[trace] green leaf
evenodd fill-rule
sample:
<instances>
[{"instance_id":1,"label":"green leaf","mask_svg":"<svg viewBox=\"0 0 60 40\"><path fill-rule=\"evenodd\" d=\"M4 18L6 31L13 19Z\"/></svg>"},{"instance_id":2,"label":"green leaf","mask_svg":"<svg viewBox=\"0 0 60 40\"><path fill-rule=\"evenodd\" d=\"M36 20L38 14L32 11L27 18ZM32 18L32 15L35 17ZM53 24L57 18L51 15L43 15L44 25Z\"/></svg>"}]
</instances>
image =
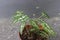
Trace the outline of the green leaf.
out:
<instances>
[{"instance_id":1,"label":"green leaf","mask_svg":"<svg viewBox=\"0 0 60 40\"><path fill-rule=\"evenodd\" d=\"M33 28L29 30L31 31L29 32L34 32L36 30Z\"/></svg>"},{"instance_id":2,"label":"green leaf","mask_svg":"<svg viewBox=\"0 0 60 40\"><path fill-rule=\"evenodd\" d=\"M39 20L41 24L44 29L44 31L45 31L50 35L54 35L55 33L52 29L47 23L40 19Z\"/></svg>"},{"instance_id":3,"label":"green leaf","mask_svg":"<svg viewBox=\"0 0 60 40\"><path fill-rule=\"evenodd\" d=\"M40 19L37 20L40 21L41 24L45 24L43 25L49 29L51 29L51 27L44 21Z\"/></svg>"},{"instance_id":4,"label":"green leaf","mask_svg":"<svg viewBox=\"0 0 60 40\"><path fill-rule=\"evenodd\" d=\"M30 23L33 27L34 28L37 30L39 30L39 28L35 21L34 20L30 20Z\"/></svg>"},{"instance_id":5,"label":"green leaf","mask_svg":"<svg viewBox=\"0 0 60 40\"><path fill-rule=\"evenodd\" d=\"M26 22L29 18L27 15L23 14L23 11L18 11L17 10L16 15L13 16L13 23L20 22Z\"/></svg>"},{"instance_id":6,"label":"green leaf","mask_svg":"<svg viewBox=\"0 0 60 40\"><path fill-rule=\"evenodd\" d=\"M23 13L23 11L16 11L17 14L19 14Z\"/></svg>"},{"instance_id":7,"label":"green leaf","mask_svg":"<svg viewBox=\"0 0 60 40\"><path fill-rule=\"evenodd\" d=\"M36 34L41 36L44 37L49 37L49 35L44 31L37 31Z\"/></svg>"},{"instance_id":8,"label":"green leaf","mask_svg":"<svg viewBox=\"0 0 60 40\"><path fill-rule=\"evenodd\" d=\"M42 13L42 17L43 15L44 17L49 18L49 17L45 11L43 11Z\"/></svg>"},{"instance_id":9,"label":"green leaf","mask_svg":"<svg viewBox=\"0 0 60 40\"><path fill-rule=\"evenodd\" d=\"M46 32L42 31L40 31L40 35L43 37L49 37L49 36Z\"/></svg>"},{"instance_id":10,"label":"green leaf","mask_svg":"<svg viewBox=\"0 0 60 40\"><path fill-rule=\"evenodd\" d=\"M47 25L45 24L47 23L41 23L44 28L45 31L50 35L54 35L56 33Z\"/></svg>"},{"instance_id":11,"label":"green leaf","mask_svg":"<svg viewBox=\"0 0 60 40\"><path fill-rule=\"evenodd\" d=\"M25 26L26 21L30 19L27 15L23 14L23 11L17 11L15 15L13 17L13 23L15 23L20 22L21 24L19 28L20 33L21 35Z\"/></svg>"},{"instance_id":12,"label":"green leaf","mask_svg":"<svg viewBox=\"0 0 60 40\"><path fill-rule=\"evenodd\" d=\"M25 26L25 22L21 23L21 26L19 27L19 31L22 36L22 34Z\"/></svg>"}]
</instances>

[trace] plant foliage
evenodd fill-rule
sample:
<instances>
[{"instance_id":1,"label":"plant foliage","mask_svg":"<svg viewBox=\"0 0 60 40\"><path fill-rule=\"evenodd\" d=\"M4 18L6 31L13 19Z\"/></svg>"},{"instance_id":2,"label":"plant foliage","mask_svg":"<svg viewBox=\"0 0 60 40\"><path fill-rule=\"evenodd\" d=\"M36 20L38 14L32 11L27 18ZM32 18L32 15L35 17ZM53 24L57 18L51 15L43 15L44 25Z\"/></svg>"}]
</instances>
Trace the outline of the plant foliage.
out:
<instances>
[{"instance_id":1,"label":"plant foliage","mask_svg":"<svg viewBox=\"0 0 60 40\"><path fill-rule=\"evenodd\" d=\"M27 14L26 16L23 11L17 11L15 15L13 17L13 23L21 22L21 24L19 28L20 33L22 36L22 33L26 24L26 23L28 19L31 26L32 24L32 29L29 31L34 32L35 32L35 33L44 37L46 37L50 35L54 35L55 33L49 25L43 20L39 18L36 18L32 20L32 18L29 18ZM47 12L42 12L42 16L47 17L45 18L49 18L49 16L45 13ZM43 31L40 30L37 22L38 22L42 25L43 29Z\"/></svg>"}]
</instances>

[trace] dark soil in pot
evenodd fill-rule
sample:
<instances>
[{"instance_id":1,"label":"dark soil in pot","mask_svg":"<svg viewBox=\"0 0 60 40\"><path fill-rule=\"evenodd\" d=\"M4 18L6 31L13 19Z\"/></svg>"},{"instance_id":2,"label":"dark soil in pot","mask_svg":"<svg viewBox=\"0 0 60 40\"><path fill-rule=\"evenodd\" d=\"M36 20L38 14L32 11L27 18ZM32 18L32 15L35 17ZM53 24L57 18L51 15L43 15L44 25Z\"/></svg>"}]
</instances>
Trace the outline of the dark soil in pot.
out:
<instances>
[{"instance_id":1,"label":"dark soil in pot","mask_svg":"<svg viewBox=\"0 0 60 40\"><path fill-rule=\"evenodd\" d=\"M19 31L19 35L22 40L47 40L47 38L44 38L41 36L29 31L32 27L31 25L26 25L26 26L23 31L23 34L21 36Z\"/></svg>"}]
</instances>

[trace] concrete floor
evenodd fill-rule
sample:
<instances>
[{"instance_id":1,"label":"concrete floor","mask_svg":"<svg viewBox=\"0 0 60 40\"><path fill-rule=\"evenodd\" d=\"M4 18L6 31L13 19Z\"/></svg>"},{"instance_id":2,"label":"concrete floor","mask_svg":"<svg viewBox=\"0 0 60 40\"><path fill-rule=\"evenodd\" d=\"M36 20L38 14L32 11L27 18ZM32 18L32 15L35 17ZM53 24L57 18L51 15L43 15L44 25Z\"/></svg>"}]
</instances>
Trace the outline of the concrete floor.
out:
<instances>
[{"instance_id":1,"label":"concrete floor","mask_svg":"<svg viewBox=\"0 0 60 40\"><path fill-rule=\"evenodd\" d=\"M16 25L11 25L13 24L9 21L11 20L7 18L4 18L0 19L0 40L19 40L18 33L18 28L17 30L18 26Z\"/></svg>"}]
</instances>

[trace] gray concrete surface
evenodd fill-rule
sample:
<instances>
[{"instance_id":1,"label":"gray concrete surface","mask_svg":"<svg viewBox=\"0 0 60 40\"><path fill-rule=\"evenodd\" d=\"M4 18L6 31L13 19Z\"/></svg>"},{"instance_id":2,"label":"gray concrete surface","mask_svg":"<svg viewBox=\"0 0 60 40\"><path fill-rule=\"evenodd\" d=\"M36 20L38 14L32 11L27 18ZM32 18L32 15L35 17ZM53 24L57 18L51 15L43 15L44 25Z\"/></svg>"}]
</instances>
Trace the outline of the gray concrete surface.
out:
<instances>
[{"instance_id":1,"label":"gray concrete surface","mask_svg":"<svg viewBox=\"0 0 60 40\"><path fill-rule=\"evenodd\" d=\"M11 24L10 19L5 18L1 18L3 19L0 19L0 40L18 40L19 39L18 32L18 28L17 30L18 26L16 24L15 26Z\"/></svg>"},{"instance_id":2,"label":"gray concrete surface","mask_svg":"<svg viewBox=\"0 0 60 40\"><path fill-rule=\"evenodd\" d=\"M10 17L14 14L16 10L21 10L25 11L26 15L27 14L31 17L33 13L35 13L37 17L40 16L40 14L42 10L46 10L49 16L52 17L57 16L58 13L60 13L60 0L0 0L0 18L3 18L1 17L5 18ZM40 7L38 9L35 7ZM29 15L29 14L30 14L31 15ZM38 16L37 16L37 15L38 15Z\"/></svg>"},{"instance_id":3,"label":"gray concrete surface","mask_svg":"<svg viewBox=\"0 0 60 40\"><path fill-rule=\"evenodd\" d=\"M48 22L52 27L53 25L54 29L57 33L57 34L56 38L49 39L52 40L60 40L60 0L0 0L0 40L19 40L18 35L18 26L17 25L13 25L10 23L10 19L8 18L12 18L11 17L15 12L17 10L22 10L28 15L31 17L33 17L32 14L35 13L36 14L35 18L36 17L40 16L40 14L42 10L46 10L48 14L51 18L52 19L48 19L49 21Z\"/></svg>"}]
</instances>

